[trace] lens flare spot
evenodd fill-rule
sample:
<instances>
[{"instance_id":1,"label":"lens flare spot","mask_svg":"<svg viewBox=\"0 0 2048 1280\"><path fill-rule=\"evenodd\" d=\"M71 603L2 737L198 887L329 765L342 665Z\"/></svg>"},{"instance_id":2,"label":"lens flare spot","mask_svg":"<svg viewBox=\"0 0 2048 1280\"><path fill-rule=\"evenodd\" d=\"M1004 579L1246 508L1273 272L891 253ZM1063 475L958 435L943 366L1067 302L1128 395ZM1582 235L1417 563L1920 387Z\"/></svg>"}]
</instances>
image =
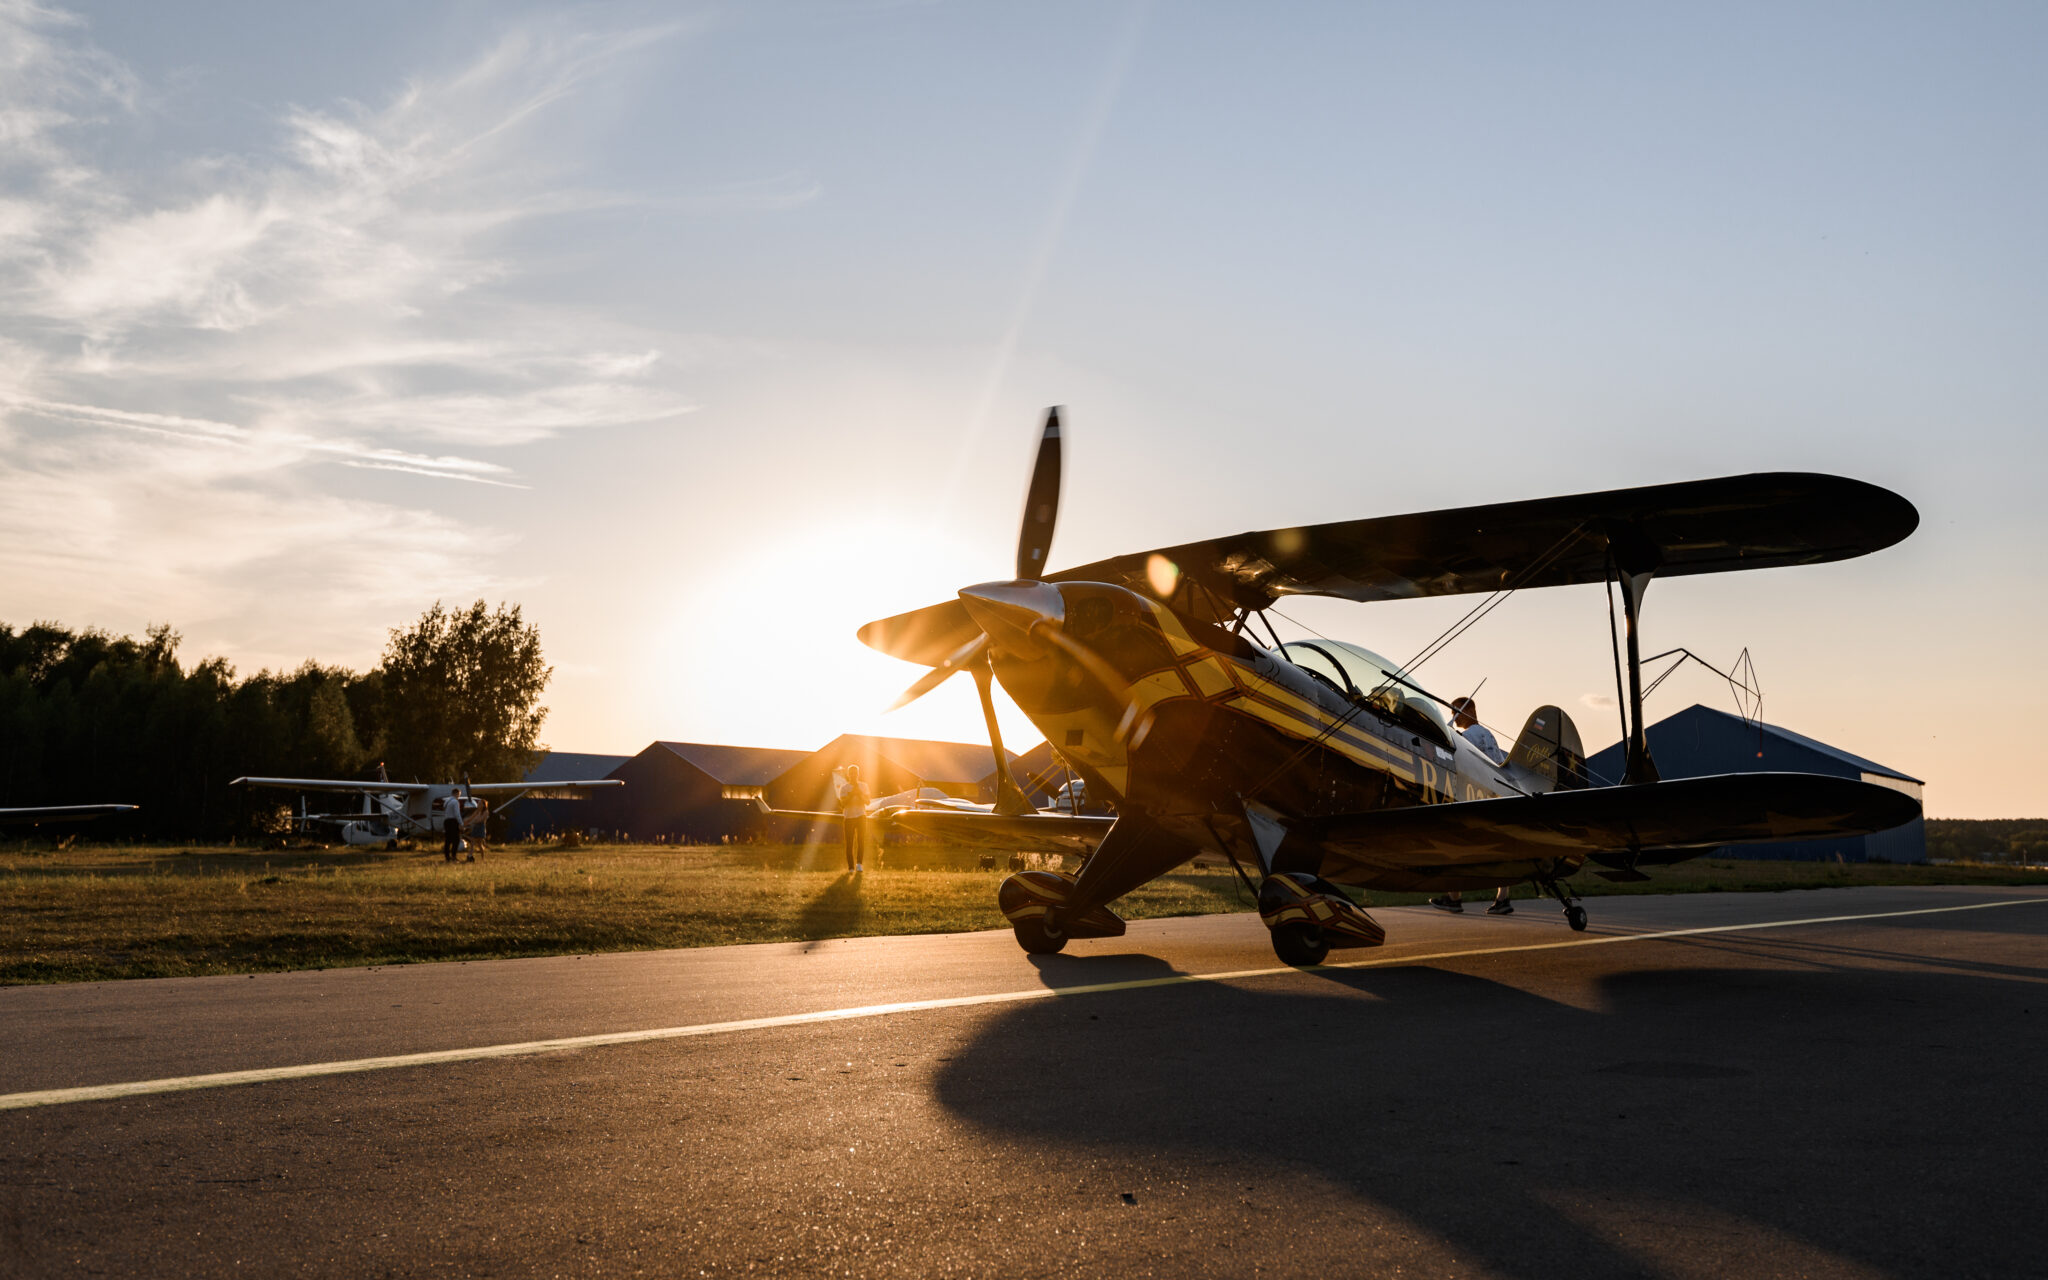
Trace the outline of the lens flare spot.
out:
<instances>
[{"instance_id":1,"label":"lens flare spot","mask_svg":"<svg viewBox=\"0 0 2048 1280\"><path fill-rule=\"evenodd\" d=\"M1161 599L1171 599L1180 581L1180 571L1178 566L1161 554L1155 553L1148 558L1146 569L1148 583L1155 595Z\"/></svg>"},{"instance_id":2,"label":"lens flare spot","mask_svg":"<svg viewBox=\"0 0 2048 1280\"><path fill-rule=\"evenodd\" d=\"M1294 557L1306 549L1308 538L1305 530L1298 528L1288 528L1274 531L1271 536L1270 543L1272 551L1276 557L1284 560Z\"/></svg>"}]
</instances>

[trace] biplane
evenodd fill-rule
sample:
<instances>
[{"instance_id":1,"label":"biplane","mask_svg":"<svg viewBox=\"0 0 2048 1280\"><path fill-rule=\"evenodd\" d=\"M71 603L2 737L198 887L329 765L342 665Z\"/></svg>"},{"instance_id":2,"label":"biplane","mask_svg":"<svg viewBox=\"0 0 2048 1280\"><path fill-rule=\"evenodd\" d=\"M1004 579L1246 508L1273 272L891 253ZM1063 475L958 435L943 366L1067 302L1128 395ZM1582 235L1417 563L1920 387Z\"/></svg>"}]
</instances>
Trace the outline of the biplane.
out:
<instances>
[{"instance_id":1,"label":"biplane","mask_svg":"<svg viewBox=\"0 0 2048 1280\"><path fill-rule=\"evenodd\" d=\"M873 649L932 668L897 701L900 707L962 671L975 679L999 769L996 802L983 811L910 803L883 815L897 827L980 845L1083 855L1076 871L1023 870L1001 883L997 903L1026 952L1056 953L1071 939L1122 935L1113 901L1203 852L1228 858L1251 887L1282 962L1320 964L1332 948L1379 945L1385 931L1343 888L1437 892L1529 884L1559 903L1570 929L1584 930L1588 916L1569 879L1589 862L1619 880L1726 845L1872 833L1911 821L1919 803L1895 790L1843 777L1760 772L1661 781L1644 733L1640 619L1652 579L1832 562L1877 551L1905 539L1919 523L1915 507L1895 493L1854 479L1811 473L1765 473L1237 534L1046 572L1061 487L1061 420L1055 407L1042 428L1012 578L964 587L953 600L866 624L858 636ZM1626 763L1620 779L1590 779L1579 732L1559 706L1537 707L1500 763L1467 740L1413 670L1356 645L1323 639L1281 641L1267 613L1287 596L1327 596L1362 602L1504 592L1601 583L1623 606L1613 656L1625 697ZM1009 774L991 699L998 682L1112 816L1038 813Z\"/></svg>"},{"instance_id":2,"label":"biplane","mask_svg":"<svg viewBox=\"0 0 2048 1280\"><path fill-rule=\"evenodd\" d=\"M527 794L540 798L579 798L595 789L623 786L622 780L608 779L518 783L395 783L384 777L381 765L378 780L311 779L272 777L240 777L231 786L300 792L300 804L291 821L297 834L328 833L348 845L382 845L393 850L404 837L439 838L445 798L457 795L465 832L483 820L486 811L479 801L489 801L500 809ZM308 792L354 796L354 809L310 813L304 798Z\"/></svg>"}]
</instances>

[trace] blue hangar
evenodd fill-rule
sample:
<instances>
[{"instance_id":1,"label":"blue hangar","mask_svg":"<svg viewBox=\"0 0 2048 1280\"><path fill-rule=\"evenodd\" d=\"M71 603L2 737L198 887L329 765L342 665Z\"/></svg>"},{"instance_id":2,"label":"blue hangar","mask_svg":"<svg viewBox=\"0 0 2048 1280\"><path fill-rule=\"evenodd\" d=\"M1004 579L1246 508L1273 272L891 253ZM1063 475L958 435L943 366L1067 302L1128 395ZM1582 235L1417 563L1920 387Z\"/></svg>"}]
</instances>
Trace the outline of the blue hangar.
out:
<instances>
[{"instance_id":1,"label":"blue hangar","mask_svg":"<svg viewBox=\"0 0 2048 1280\"><path fill-rule=\"evenodd\" d=\"M1923 781L1841 749L1776 726L1754 722L1698 703L1647 727L1648 747L1661 776L1667 779L1743 772L1790 771L1834 775L1886 786L1922 800ZM1875 861L1918 863L1927 860L1924 816L1906 825L1872 835L1728 847L1716 851L1714 856L1753 859ZM1625 746L1619 742L1588 758L1588 770L1596 786L1622 776Z\"/></svg>"}]
</instances>

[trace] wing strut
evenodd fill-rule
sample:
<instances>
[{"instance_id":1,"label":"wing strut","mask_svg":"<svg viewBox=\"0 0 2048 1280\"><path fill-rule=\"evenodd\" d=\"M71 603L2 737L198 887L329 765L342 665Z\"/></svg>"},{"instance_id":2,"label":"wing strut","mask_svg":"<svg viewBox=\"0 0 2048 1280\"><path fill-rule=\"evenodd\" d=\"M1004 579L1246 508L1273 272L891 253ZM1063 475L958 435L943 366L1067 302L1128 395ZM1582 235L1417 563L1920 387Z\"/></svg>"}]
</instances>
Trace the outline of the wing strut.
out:
<instances>
[{"instance_id":1,"label":"wing strut","mask_svg":"<svg viewBox=\"0 0 2048 1280\"><path fill-rule=\"evenodd\" d=\"M1622 782L1628 784L1656 782L1661 778L1648 749L1644 720L1639 628L1642 604L1648 586L1663 558L1659 547L1628 522L1609 521L1605 530L1613 565L1622 587L1625 630L1628 702L1626 762Z\"/></svg>"}]
</instances>

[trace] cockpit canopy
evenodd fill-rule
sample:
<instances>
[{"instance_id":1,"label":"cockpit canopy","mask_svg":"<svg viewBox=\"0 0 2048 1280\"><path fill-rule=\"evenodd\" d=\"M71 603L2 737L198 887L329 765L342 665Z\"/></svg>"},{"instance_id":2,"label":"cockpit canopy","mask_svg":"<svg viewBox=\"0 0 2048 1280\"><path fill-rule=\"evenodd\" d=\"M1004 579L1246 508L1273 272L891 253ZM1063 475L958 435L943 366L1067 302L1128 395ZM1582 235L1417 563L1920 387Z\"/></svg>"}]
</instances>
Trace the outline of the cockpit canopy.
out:
<instances>
[{"instance_id":1,"label":"cockpit canopy","mask_svg":"<svg viewBox=\"0 0 2048 1280\"><path fill-rule=\"evenodd\" d=\"M1361 646L1321 638L1310 641L1290 641L1281 645L1281 654L1290 662L1322 680L1353 701L1365 701L1386 718L1449 748L1452 732L1446 711L1436 700L1402 680L1399 666Z\"/></svg>"}]
</instances>

